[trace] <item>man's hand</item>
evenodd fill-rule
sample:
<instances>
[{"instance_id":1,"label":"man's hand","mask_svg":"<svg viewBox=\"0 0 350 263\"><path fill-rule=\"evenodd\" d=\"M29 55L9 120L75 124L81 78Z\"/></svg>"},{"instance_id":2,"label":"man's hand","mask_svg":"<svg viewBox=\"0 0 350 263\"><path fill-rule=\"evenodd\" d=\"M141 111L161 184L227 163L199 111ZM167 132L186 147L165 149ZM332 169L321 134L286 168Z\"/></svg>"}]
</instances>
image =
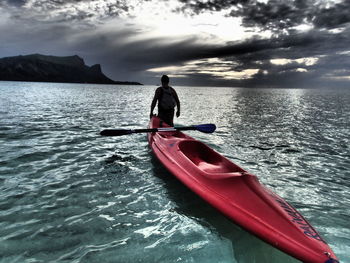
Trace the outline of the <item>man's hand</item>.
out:
<instances>
[{"instance_id":1,"label":"man's hand","mask_svg":"<svg viewBox=\"0 0 350 263\"><path fill-rule=\"evenodd\" d=\"M152 113L150 113L150 119L155 115Z\"/></svg>"},{"instance_id":2,"label":"man's hand","mask_svg":"<svg viewBox=\"0 0 350 263\"><path fill-rule=\"evenodd\" d=\"M179 109L176 113L176 116L179 117L180 116L180 112Z\"/></svg>"}]
</instances>

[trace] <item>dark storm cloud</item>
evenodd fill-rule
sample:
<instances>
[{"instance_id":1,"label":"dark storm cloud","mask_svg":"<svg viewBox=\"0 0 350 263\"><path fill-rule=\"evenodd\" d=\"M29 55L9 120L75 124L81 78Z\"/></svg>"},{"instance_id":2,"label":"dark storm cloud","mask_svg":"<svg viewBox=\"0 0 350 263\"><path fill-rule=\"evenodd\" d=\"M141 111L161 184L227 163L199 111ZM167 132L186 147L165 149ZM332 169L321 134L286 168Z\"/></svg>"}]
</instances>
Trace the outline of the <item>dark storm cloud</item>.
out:
<instances>
[{"instance_id":1,"label":"dark storm cloud","mask_svg":"<svg viewBox=\"0 0 350 263\"><path fill-rule=\"evenodd\" d=\"M102 63L104 73L117 80L133 80L153 84L158 82L158 74L148 70L154 68L173 66L183 67L184 69L175 80L180 84L223 86L255 86L306 87L316 83L324 85L332 83L348 85L350 50L349 46L350 40L349 17L350 1L327 5L326 1L316 3L310 0L283 1L271 0L265 4L254 0L223 0L195 1L179 0L184 4L181 12L190 12L194 15L208 10L212 12L226 11L227 15L242 18L242 23L245 27L274 31L271 38L254 37L236 42L214 44L204 41L198 36L175 38L150 37L142 34L147 31L143 26L124 23L122 19L117 19L120 14L126 14L136 6L125 0L109 0L105 1L89 0L74 1L52 0L37 0L33 1L17 0L0 1L0 7L10 19L0 24L2 35L0 42L0 57L13 55L33 53L42 53L54 55L70 55L77 54L83 57L88 64ZM249 78L237 79L227 79L216 73L244 72L255 69L257 73ZM315 27L306 32L297 31L296 27L306 23ZM317 59L315 63L301 63L296 60L309 57ZM272 63L272 59L284 59L291 60L284 64ZM188 61L192 63L192 67L187 66ZM106 20L110 26L104 27ZM176 75L175 71L166 73Z\"/></svg>"},{"instance_id":2,"label":"dark storm cloud","mask_svg":"<svg viewBox=\"0 0 350 263\"><path fill-rule=\"evenodd\" d=\"M181 73L182 76L187 75L187 80L181 79L178 81L196 81L203 85L213 83L217 85L230 86L263 86L268 87L272 86L285 87L301 87L341 85L345 87L349 84L348 78L344 78L350 76L350 54L348 45L350 38L349 29L343 32L336 34L330 34L324 31L316 31L295 35L291 35L269 39L255 39L236 44L227 45L223 47L215 46L205 46L193 48L195 50L188 59L216 58L220 58L222 62L200 62L185 74ZM200 73L201 68L214 69L222 70L222 72L243 72L248 69L255 69L259 72L249 79L237 80L222 79L215 75L215 70L211 70L211 74ZM272 63L273 59L282 59L287 60L286 64L276 64Z\"/></svg>"},{"instance_id":3,"label":"dark storm cloud","mask_svg":"<svg viewBox=\"0 0 350 263\"><path fill-rule=\"evenodd\" d=\"M132 40L133 36L138 34L138 29L131 26L112 31L92 30L88 33L81 33L79 29L72 28L68 26L59 26L49 24L36 28L33 32L23 28L20 37L14 34L13 39L6 42L19 42L21 38L27 39L26 44L28 54L30 49L35 53L43 52L48 54L65 55L77 54L85 58L87 64L102 63L104 72L109 76L118 80L135 80L147 83L158 83L158 75L146 71L152 68L168 66L185 66L186 62L214 58L218 58L224 62L229 62L230 68L224 68L225 71L239 72L249 69L259 69L258 73L249 80L231 80L223 79L212 74L199 73L202 68L211 68L220 70L221 62L204 62L198 63L196 69L191 69L186 72L187 78L178 78L174 83L181 84L212 85L217 86L252 86L256 85L269 86L283 86L288 87L310 82L327 74L334 74L334 70L348 67L348 55L337 55L337 53L347 51L349 47L343 43L349 43L349 32L334 34L330 34L324 31L300 34L291 36L276 37L269 39L262 39L256 38L236 43L229 43L225 45L219 45L205 44L195 37L174 41L162 38L151 38L139 40ZM309 66L301 65L295 62L285 65L275 65L270 62L271 58L298 59L305 57L320 57L316 65ZM309 72L297 72L297 68L304 68ZM8 38L12 34L10 29L5 34ZM19 45L17 53L24 54ZM15 45L11 44L11 50L17 49ZM35 50L36 46L40 46L40 50ZM65 50L58 54L57 50ZM327 57L322 58L326 53ZM336 74L344 73L340 71Z\"/></svg>"},{"instance_id":4,"label":"dark storm cloud","mask_svg":"<svg viewBox=\"0 0 350 263\"><path fill-rule=\"evenodd\" d=\"M327 28L336 28L340 26L344 26L348 23L350 22L350 1L345 1L343 2L338 4L330 8L325 8L318 10L314 18L313 22L315 26L322 28L322 27Z\"/></svg>"},{"instance_id":5,"label":"dark storm cloud","mask_svg":"<svg viewBox=\"0 0 350 263\"><path fill-rule=\"evenodd\" d=\"M36 0L32 1L26 0L8 0L0 4L0 6L11 9L13 15L20 19L30 18L32 20L53 22L76 21L98 22L103 19L114 17L127 13L132 6L128 2L127 0L108 0L104 1L94 0ZM13 9L17 6L17 10Z\"/></svg>"},{"instance_id":6,"label":"dark storm cloud","mask_svg":"<svg viewBox=\"0 0 350 263\"><path fill-rule=\"evenodd\" d=\"M343 1L339 2L302 0L290 1L272 0L265 2L254 0L220 0L198 1L180 0L184 5L180 11L196 15L202 12L208 11L212 12L223 11L229 16L242 18L242 26L260 31L270 30L274 36L269 39L254 39L246 40L239 44L232 44L206 51L214 57L218 57L226 61L232 61L231 71L239 72L248 69L259 69L258 73L248 80L231 80L232 85L252 86L256 85L271 86L309 86L316 83L321 85L340 84L345 86L349 84L349 67L350 54L345 52L350 50L349 46L350 40L350 31L349 27L350 21L350 1ZM312 57L318 60L312 65L307 65L294 61L306 57ZM270 63L272 59L290 59L285 65ZM301 34L297 27L306 25L314 27ZM195 76L203 80L213 78L213 75L200 74ZM222 85L227 85L230 80L222 80Z\"/></svg>"},{"instance_id":7,"label":"dark storm cloud","mask_svg":"<svg viewBox=\"0 0 350 263\"><path fill-rule=\"evenodd\" d=\"M119 46L124 52L118 56L123 57L129 62L154 66L157 65L161 66L176 64L193 60L197 60L207 58L220 58L228 60L238 61L246 67L255 61L259 61L276 58L289 58L294 59L307 56L321 55L329 48L321 44L324 42L331 43L333 49L342 51L347 50L347 46L344 47L337 39L342 38L347 41L350 38L343 36L337 37L337 34L330 35L325 33L320 32L317 34L302 34L269 39L262 39L256 38L244 41L240 43L229 43L225 45L216 45L201 43L195 37L171 43L167 42L166 39L157 38L138 41L122 44ZM90 39L86 41L90 44L94 41Z\"/></svg>"},{"instance_id":8,"label":"dark storm cloud","mask_svg":"<svg viewBox=\"0 0 350 263\"><path fill-rule=\"evenodd\" d=\"M104 61L108 61L112 64L114 63L123 64L126 68L141 71L151 68L175 65L180 65L185 62L213 58L221 58L230 61L235 61L238 65L231 70L243 70L252 65L257 65L260 60L271 59L271 52L283 51L286 48L301 46L305 46L306 42L314 43L315 40L306 36L302 39L292 41L288 39L283 40L277 39L275 41L256 39L241 43L234 43L223 46L207 44L202 44L195 37L168 43L166 39L158 38L154 38L130 42L116 42L112 40L118 38L119 33L113 37L109 33L105 35L92 35L79 41L78 46L78 50L87 50L96 48L97 53L104 54Z\"/></svg>"},{"instance_id":9,"label":"dark storm cloud","mask_svg":"<svg viewBox=\"0 0 350 263\"><path fill-rule=\"evenodd\" d=\"M5 2L9 4L10 5L17 6L21 6L27 1L25 0L7 0L7 1L5 0L5 1L1 3L0 2L0 6L5 4L3 3Z\"/></svg>"},{"instance_id":10,"label":"dark storm cloud","mask_svg":"<svg viewBox=\"0 0 350 263\"><path fill-rule=\"evenodd\" d=\"M339 3L333 4L329 1L299 0L270 0L265 3L257 0L233 0L229 1L225 0L194 1L190 0L179 0L185 4L181 11L191 11L197 14L203 11L217 11L228 10L228 15L235 17L241 17L243 26L250 27L257 27L266 30L270 30L276 32L281 32L281 30L289 30L296 26L307 23L313 24L316 28L336 28L344 25L350 22L350 1L345 0Z\"/></svg>"}]
</instances>

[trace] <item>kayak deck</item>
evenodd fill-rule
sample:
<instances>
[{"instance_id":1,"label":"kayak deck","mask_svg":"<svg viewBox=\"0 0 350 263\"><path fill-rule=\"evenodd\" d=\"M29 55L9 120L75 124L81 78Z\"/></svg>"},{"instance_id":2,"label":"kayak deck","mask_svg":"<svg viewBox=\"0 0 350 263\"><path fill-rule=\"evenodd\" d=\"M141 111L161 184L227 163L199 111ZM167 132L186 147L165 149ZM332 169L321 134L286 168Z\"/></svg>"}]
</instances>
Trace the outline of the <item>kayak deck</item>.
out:
<instances>
[{"instance_id":1,"label":"kayak deck","mask_svg":"<svg viewBox=\"0 0 350 263\"><path fill-rule=\"evenodd\" d=\"M258 237L290 255L304 262L330 263L338 261L328 261L337 259L333 252L312 226L289 204L283 199L268 189L259 182L256 176L249 173L206 145L179 131L161 132L148 134L149 143L155 155L165 167L188 187L236 223ZM149 128L156 128L161 126L161 120L156 117L152 117Z\"/></svg>"}]
</instances>

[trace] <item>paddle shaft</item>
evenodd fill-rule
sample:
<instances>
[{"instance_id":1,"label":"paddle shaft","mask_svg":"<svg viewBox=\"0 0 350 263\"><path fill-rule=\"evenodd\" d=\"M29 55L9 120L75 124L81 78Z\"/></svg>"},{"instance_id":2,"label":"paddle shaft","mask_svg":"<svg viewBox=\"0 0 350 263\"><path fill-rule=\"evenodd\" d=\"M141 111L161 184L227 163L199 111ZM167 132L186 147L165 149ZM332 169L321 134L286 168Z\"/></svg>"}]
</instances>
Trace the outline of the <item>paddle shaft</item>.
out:
<instances>
[{"instance_id":1,"label":"paddle shaft","mask_svg":"<svg viewBox=\"0 0 350 263\"><path fill-rule=\"evenodd\" d=\"M159 128L139 129L108 129L101 131L100 135L107 136L118 136L127 135L135 133L139 133L160 132L167 132L183 130L196 130L207 133L211 133L214 132L215 128L216 128L214 124L203 124L205 125L201 125L182 127L169 127Z\"/></svg>"},{"instance_id":2,"label":"paddle shaft","mask_svg":"<svg viewBox=\"0 0 350 263\"><path fill-rule=\"evenodd\" d=\"M156 132L160 132L164 131L162 132L173 131L182 130L181 128L175 127L171 127L167 128L158 128L142 129L130 129L131 133L141 133ZM183 127L186 128L188 127ZM191 126L190 128L192 128Z\"/></svg>"}]
</instances>

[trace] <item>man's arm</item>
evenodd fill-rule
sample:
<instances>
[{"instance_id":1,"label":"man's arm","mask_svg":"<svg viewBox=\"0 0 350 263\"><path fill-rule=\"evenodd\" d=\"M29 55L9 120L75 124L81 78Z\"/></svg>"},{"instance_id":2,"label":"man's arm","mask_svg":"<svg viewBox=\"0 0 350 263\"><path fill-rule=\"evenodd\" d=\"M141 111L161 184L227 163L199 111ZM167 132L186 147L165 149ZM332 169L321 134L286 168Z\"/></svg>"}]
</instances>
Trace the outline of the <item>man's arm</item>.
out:
<instances>
[{"instance_id":1,"label":"man's arm","mask_svg":"<svg viewBox=\"0 0 350 263\"><path fill-rule=\"evenodd\" d=\"M156 105L158 99L159 99L160 94L160 90L158 87L157 90L156 89L155 94L151 104L150 118L152 118L154 109Z\"/></svg>"},{"instance_id":2,"label":"man's arm","mask_svg":"<svg viewBox=\"0 0 350 263\"><path fill-rule=\"evenodd\" d=\"M180 101L177 94L175 90L173 89L175 96L174 97L176 102L177 108L176 116L179 117L180 115Z\"/></svg>"}]
</instances>

